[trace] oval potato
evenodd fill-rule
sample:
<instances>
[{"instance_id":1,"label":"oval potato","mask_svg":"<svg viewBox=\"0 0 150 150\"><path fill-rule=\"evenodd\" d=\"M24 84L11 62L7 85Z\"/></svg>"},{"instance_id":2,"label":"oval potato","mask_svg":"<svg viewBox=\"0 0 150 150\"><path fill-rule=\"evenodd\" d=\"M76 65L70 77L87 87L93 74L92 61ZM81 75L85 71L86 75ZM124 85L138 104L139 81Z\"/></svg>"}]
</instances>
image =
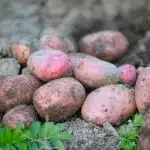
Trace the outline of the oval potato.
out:
<instances>
[{"instance_id":1,"label":"oval potato","mask_svg":"<svg viewBox=\"0 0 150 150\"><path fill-rule=\"evenodd\" d=\"M14 43L12 44L11 45L12 53L14 57L18 60L18 62L22 64L26 64L29 57L33 52L33 50L27 45L20 43Z\"/></svg>"},{"instance_id":2,"label":"oval potato","mask_svg":"<svg viewBox=\"0 0 150 150\"><path fill-rule=\"evenodd\" d=\"M133 65L129 64L125 64L118 67L118 68L121 73L120 78L120 80L126 84L133 85L135 84L137 78L137 74L136 69Z\"/></svg>"},{"instance_id":3,"label":"oval potato","mask_svg":"<svg viewBox=\"0 0 150 150\"><path fill-rule=\"evenodd\" d=\"M67 78L62 78L51 81L44 85L39 88L35 93L33 97L33 103L37 112L42 119L49 120L58 121L63 120L72 115L76 113L80 108L82 104L85 99L85 90L81 83L75 79L71 77L65 77Z\"/></svg>"},{"instance_id":4,"label":"oval potato","mask_svg":"<svg viewBox=\"0 0 150 150\"><path fill-rule=\"evenodd\" d=\"M26 127L29 127L32 123L33 122L37 120L37 116L35 111L31 106L23 105L19 105L7 111L4 116L2 120L3 125L11 128L16 128L17 125L21 123L24 123Z\"/></svg>"},{"instance_id":5,"label":"oval potato","mask_svg":"<svg viewBox=\"0 0 150 150\"><path fill-rule=\"evenodd\" d=\"M11 108L20 104L31 104L32 102L32 98L35 91L39 88L41 84L39 80L35 77L31 75L14 75L12 76L4 77L0 77L0 112L4 112L10 108Z\"/></svg>"},{"instance_id":6,"label":"oval potato","mask_svg":"<svg viewBox=\"0 0 150 150\"><path fill-rule=\"evenodd\" d=\"M127 50L129 43L127 39L121 32L117 31L107 30L103 30L105 31L101 31L89 34L84 36L80 42L80 51L96 57L103 60L108 61L115 61L119 59Z\"/></svg>"},{"instance_id":7,"label":"oval potato","mask_svg":"<svg viewBox=\"0 0 150 150\"><path fill-rule=\"evenodd\" d=\"M44 81L48 81L62 77L68 71L70 67L70 64L68 56L63 52L57 50L43 51L39 50L31 54L27 62L27 65L31 73L33 74L41 80Z\"/></svg>"},{"instance_id":8,"label":"oval potato","mask_svg":"<svg viewBox=\"0 0 150 150\"><path fill-rule=\"evenodd\" d=\"M119 84L115 84L113 85L109 85L102 87L99 88L90 93L87 97L82 106L82 108L81 112L82 116L86 121L91 122L98 125L102 125L106 122L108 122L112 124L113 125L117 125L123 121L124 120L128 118L135 113L137 109L136 106L134 93L134 89L132 88L130 89L123 85Z\"/></svg>"}]
</instances>

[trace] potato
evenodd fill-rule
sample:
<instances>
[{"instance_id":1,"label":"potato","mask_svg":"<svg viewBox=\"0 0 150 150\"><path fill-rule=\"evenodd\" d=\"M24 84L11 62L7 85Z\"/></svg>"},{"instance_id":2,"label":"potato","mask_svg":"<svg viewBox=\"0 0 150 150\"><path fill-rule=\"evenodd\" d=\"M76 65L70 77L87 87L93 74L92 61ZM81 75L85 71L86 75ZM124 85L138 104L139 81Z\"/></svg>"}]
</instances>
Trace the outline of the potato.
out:
<instances>
[{"instance_id":1,"label":"potato","mask_svg":"<svg viewBox=\"0 0 150 150\"><path fill-rule=\"evenodd\" d=\"M119 59L127 50L129 43L127 39L122 33L118 31L104 30L105 31L94 32L96 33L89 34L83 37L80 42L80 52L86 53L90 55L94 56L100 59L107 61L115 61Z\"/></svg>"},{"instance_id":2,"label":"potato","mask_svg":"<svg viewBox=\"0 0 150 150\"><path fill-rule=\"evenodd\" d=\"M62 77L69 69L70 68L70 64L68 56L63 52L56 50L52 50L50 51L37 51L33 53L30 56L28 60L27 65L32 74L33 74L39 78L40 80L44 81L48 81Z\"/></svg>"},{"instance_id":3,"label":"potato","mask_svg":"<svg viewBox=\"0 0 150 150\"><path fill-rule=\"evenodd\" d=\"M108 122L112 124L113 125L117 125L121 123L124 120L128 118L135 113L137 109L136 106L134 93L134 89L132 88L130 89L125 86L121 84L116 84L112 85L109 85L101 87L95 90L88 95L82 106L82 108L81 112L82 116L86 121L91 122L98 125L102 125L106 122Z\"/></svg>"},{"instance_id":4,"label":"potato","mask_svg":"<svg viewBox=\"0 0 150 150\"><path fill-rule=\"evenodd\" d=\"M81 107L82 104L85 99L85 90L81 83L75 79L71 77L63 77L65 78L56 79L47 83L39 88L34 94L33 99L33 103L35 107L36 110L41 118L47 120L60 121L65 119L70 116L71 116L77 112Z\"/></svg>"},{"instance_id":5,"label":"potato","mask_svg":"<svg viewBox=\"0 0 150 150\"><path fill-rule=\"evenodd\" d=\"M24 123L26 127L29 127L32 123L33 122L37 120L37 116L35 111L31 106L23 105L19 105L7 111L4 116L2 120L2 124L5 126L12 128L16 128L17 125L21 123Z\"/></svg>"},{"instance_id":6,"label":"potato","mask_svg":"<svg viewBox=\"0 0 150 150\"><path fill-rule=\"evenodd\" d=\"M135 86L135 98L137 107L139 112L141 113L145 113L149 107L150 105L150 67L142 68L141 66L138 70L138 75L137 80Z\"/></svg>"},{"instance_id":7,"label":"potato","mask_svg":"<svg viewBox=\"0 0 150 150\"><path fill-rule=\"evenodd\" d=\"M137 76L136 69L133 65L128 64L124 64L124 65L118 67L119 71L121 72L120 79L121 81L125 83L130 85L134 85L136 81Z\"/></svg>"},{"instance_id":8,"label":"potato","mask_svg":"<svg viewBox=\"0 0 150 150\"><path fill-rule=\"evenodd\" d=\"M33 52L33 50L27 45L20 43L13 43L12 45L11 43L11 48L13 56L17 59L19 63L24 64L26 64L29 57Z\"/></svg>"},{"instance_id":9,"label":"potato","mask_svg":"<svg viewBox=\"0 0 150 150\"><path fill-rule=\"evenodd\" d=\"M81 83L90 88L97 88L101 86L117 83L120 79L120 73L116 66L108 62L103 61L96 58L92 56L82 53L70 53L68 55L70 59L71 64L73 72L74 75L76 79L80 81Z\"/></svg>"},{"instance_id":10,"label":"potato","mask_svg":"<svg viewBox=\"0 0 150 150\"><path fill-rule=\"evenodd\" d=\"M0 112L4 112L10 108L11 108L17 105L22 104L31 104L32 102L32 98L34 93L36 89L40 87L41 84L39 80L35 77L31 75L14 75L12 76L4 77L0 77Z\"/></svg>"},{"instance_id":11,"label":"potato","mask_svg":"<svg viewBox=\"0 0 150 150\"><path fill-rule=\"evenodd\" d=\"M41 43L40 50L50 50L52 49L59 50L66 53L75 52L77 51L75 44L75 43L71 37L67 37L62 35L55 34L51 34L53 35L50 35Z\"/></svg>"}]
</instances>

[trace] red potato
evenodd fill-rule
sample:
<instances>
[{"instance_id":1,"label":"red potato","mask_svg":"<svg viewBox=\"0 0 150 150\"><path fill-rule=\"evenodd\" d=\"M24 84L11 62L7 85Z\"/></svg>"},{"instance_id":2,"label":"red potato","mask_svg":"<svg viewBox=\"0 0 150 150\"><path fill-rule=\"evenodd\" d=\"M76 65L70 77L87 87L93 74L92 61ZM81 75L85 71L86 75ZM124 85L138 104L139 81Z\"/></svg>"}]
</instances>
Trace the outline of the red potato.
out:
<instances>
[{"instance_id":1,"label":"red potato","mask_svg":"<svg viewBox=\"0 0 150 150\"><path fill-rule=\"evenodd\" d=\"M132 88L130 89L123 85L119 84L115 84L113 85L109 85L102 87L99 88L90 93L87 97L82 106L82 108L81 112L82 116L86 121L91 122L98 125L102 125L106 122L108 122L112 124L113 125L117 125L121 123L124 120L128 118L132 115L137 111L136 103L135 102L134 89Z\"/></svg>"},{"instance_id":2,"label":"red potato","mask_svg":"<svg viewBox=\"0 0 150 150\"><path fill-rule=\"evenodd\" d=\"M33 74L39 78L40 80L44 81L48 81L62 77L69 69L70 68L70 64L68 56L63 52L56 50L51 50L49 51L37 51L33 53L30 56L28 60L27 65L32 74Z\"/></svg>"},{"instance_id":3,"label":"red potato","mask_svg":"<svg viewBox=\"0 0 150 150\"><path fill-rule=\"evenodd\" d=\"M19 43L13 43L12 45L11 43L11 48L13 56L17 59L19 63L24 64L26 64L29 57L33 52L33 50L27 45Z\"/></svg>"},{"instance_id":4,"label":"red potato","mask_svg":"<svg viewBox=\"0 0 150 150\"><path fill-rule=\"evenodd\" d=\"M37 116L35 111L31 106L23 105L19 105L7 111L4 116L2 120L2 124L5 126L6 126L10 128L16 128L17 125L21 123L24 123L26 127L29 127L32 123L33 122L37 120Z\"/></svg>"},{"instance_id":5,"label":"red potato","mask_svg":"<svg viewBox=\"0 0 150 150\"><path fill-rule=\"evenodd\" d=\"M81 83L90 88L97 88L101 86L112 84L113 84L117 83L120 79L120 73L116 66L112 64L98 59L92 56L82 53L70 53L68 55L70 59L71 64L73 72L74 75L76 79L80 81Z\"/></svg>"},{"instance_id":6,"label":"red potato","mask_svg":"<svg viewBox=\"0 0 150 150\"><path fill-rule=\"evenodd\" d=\"M34 94L33 99L33 103L35 107L36 110L41 118L47 120L60 121L65 119L70 116L71 116L77 112L81 107L82 104L85 99L86 93L85 95L85 90L81 83L75 79L71 77L65 77L67 78L62 78L51 81L48 83L40 87Z\"/></svg>"},{"instance_id":7,"label":"red potato","mask_svg":"<svg viewBox=\"0 0 150 150\"><path fill-rule=\"evenodd\" d=\"M62 32L55 28L51 27L50 27L46 29L45 29L42 34L40 41L40 49L43 50L49 50L53 49L62 51L66 53L72 52L76 52L77 50L76 45L74 40L69 36L64 35Z\"/></svg>"},{"instance_id":8,"label":"red potato","mask_svg":"<svg viewBox=\"0 0 150 150\"><path fill-rule=\"evenodd\" d=\"M97 32L90 34L89 34L83 37L80 42L80 52L86 53L90 55L94 56L100 59L107 61L115 61L119 59L127 50L129 43L127 39L121 32L117 31L106 30L104 31Z\"/></svg>"},{"instance_id":9,"label":"red potato","mask_svg":"<svg viewBox=\"0 0 150 150\"><path fill-rule=\"evenodd\" d=\"M138 75L137 80L135 86L135 98L137 107L139 112L141 113L145 113L149 107L150 105L150 67L142 68L141 66L138 70Z\"/></svg>"},{"instance_id":10,"label":"red potato","mask_svg":"<svg viewBox=\"0 0 150 150\"><path fill-rule=\"evenodd\" d=\"M32 102L32 98L34 93L41 85L40 81L35 77L31 75L15 75L11 76L5 77L0 77L0 112L4 112L10 108L11 108L20 104L31 104Z\"/></svg>"},{"instance_id":11,"label":"red potato","mask_svg":"<svg viewBox=\"0 0 150 150\"><path fill-rule=\"evenodd\" d=\"M118 68L121 73L120 78L120 80L127 84L132 85L134 85L136 81L137 76L136 69L133 65L127 64L123 65L118 67Z\"/></svg>"},{"instance_id":12,"label":"red potato","mask_svg":"<svg viewBox=\"0 0 150 150\"><path fill-rule=\"evenodd\" d=\"M49 50L53 49L62 51L66 53L75 52L77 51L75 45L71 39L63 36L56 35L52 35L48 37L48 39L43 42L40 47L40 50Z\"/></svg>"}]
</instances>

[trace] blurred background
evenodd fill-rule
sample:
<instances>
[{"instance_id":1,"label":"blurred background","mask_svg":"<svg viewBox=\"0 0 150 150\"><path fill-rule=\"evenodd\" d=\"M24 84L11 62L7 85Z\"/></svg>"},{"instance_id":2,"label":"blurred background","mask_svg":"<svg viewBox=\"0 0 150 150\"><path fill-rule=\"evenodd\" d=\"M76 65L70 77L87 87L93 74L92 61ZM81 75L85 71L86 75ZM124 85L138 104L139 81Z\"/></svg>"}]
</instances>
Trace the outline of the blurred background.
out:
<instances>
[{"instance_id":1,"label":"blurred background","mask_svg":"<svg viewBox=\"0 0 150 150\"><path fill-rule=\"evenodd\" d=\"M101 30L109 29L118 30L124 33L128 38L130 43L130 47L128 52L118 63L120 64L128 62L136 66L143 65L147 65L149 62L150 53L148 50L150 47L149 36L150 36L148 31L150 28L150 0L21 0L1 0L0 3L0 53L1 57L5 57L10 54L8 54L8 44L14 41L23 41L26 43L30 43L37 50L39 46L39 41L43 33L47 32L48 27L52 26L60 29L66 34L73 36L77 42L86 34ZM145 45L145 50L143 47L141 44Z\"/></svg>"}]
</instances>

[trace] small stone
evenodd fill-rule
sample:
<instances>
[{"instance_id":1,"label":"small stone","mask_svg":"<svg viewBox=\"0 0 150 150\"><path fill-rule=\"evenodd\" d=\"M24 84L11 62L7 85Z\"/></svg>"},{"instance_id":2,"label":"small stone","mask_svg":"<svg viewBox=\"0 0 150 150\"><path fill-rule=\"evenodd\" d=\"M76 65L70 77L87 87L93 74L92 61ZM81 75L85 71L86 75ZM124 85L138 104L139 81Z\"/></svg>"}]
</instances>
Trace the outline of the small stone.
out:
<instances>
[{"instance_id":1,"label":"small stone","mask_svg":"<svg viewBox=\"0 0 150 150\"><path fill-rule=\"evenodd\" d=\"M119 137L119 136L115 130L110 124L105 124L104 126L106 127L100 127L95 125L91 123L87 123L87 122L78 118L74 118L70 121L65 122L66 131L71 129L73 132L73 140L65 145L66 149L67 150L120 150Z\"/></svg>"},{"instance_id":2,"label":"small stone","mask_svg":"<svg viewBox=\"0 0 150 150\"><path fill-rule=\"evenodd\" d=\"M2 58L4 59L0 59L0 76L4 76L17 75L19 74L20 66L20 64L15 60L17 59L11 58Z\"/></svg>"}]
</instances>

